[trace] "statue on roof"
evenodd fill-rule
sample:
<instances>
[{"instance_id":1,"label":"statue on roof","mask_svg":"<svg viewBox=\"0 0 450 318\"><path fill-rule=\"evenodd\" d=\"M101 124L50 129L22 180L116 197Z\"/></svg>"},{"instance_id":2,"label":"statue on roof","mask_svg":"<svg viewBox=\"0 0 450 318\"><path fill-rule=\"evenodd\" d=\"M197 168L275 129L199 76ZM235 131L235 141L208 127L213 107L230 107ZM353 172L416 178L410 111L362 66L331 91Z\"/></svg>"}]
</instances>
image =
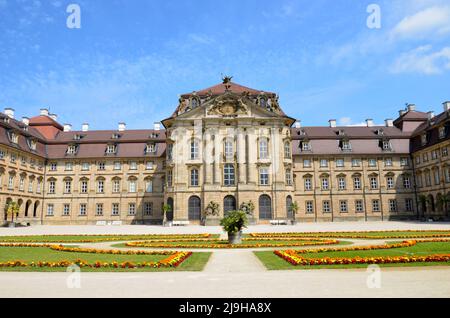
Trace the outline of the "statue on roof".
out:
<instances>
[{"instance_id":1,"label":"statue on roof","mask_svg":"<svg viewBox=\"0 0 450 318\"><path fill-rule=\"evenodd\" d=\"M222 77L223 83L223 84L227 84L230 83L233 77L234 76L228 76L226 75Z\"/></svg>"}]
</instances>

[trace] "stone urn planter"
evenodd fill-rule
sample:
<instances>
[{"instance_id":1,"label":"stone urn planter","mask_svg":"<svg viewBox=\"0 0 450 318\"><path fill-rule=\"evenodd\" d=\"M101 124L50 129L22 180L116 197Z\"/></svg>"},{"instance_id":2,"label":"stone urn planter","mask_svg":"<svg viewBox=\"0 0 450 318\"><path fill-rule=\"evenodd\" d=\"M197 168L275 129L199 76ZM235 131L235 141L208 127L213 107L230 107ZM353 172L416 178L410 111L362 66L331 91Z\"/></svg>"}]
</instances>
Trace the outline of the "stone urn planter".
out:
<instances>
[{"instance_id":1,"label":"stone urn planter","mask_svg":"<svg viewBox=\"0 0 450 318\"><path fill-rule=\"evenodd\" d=\"M228 240L229 244L241 244L242 242L242 231L239 231L239 232L232 233L234 232L228 233Z\"/></svg>"}]
</instances>

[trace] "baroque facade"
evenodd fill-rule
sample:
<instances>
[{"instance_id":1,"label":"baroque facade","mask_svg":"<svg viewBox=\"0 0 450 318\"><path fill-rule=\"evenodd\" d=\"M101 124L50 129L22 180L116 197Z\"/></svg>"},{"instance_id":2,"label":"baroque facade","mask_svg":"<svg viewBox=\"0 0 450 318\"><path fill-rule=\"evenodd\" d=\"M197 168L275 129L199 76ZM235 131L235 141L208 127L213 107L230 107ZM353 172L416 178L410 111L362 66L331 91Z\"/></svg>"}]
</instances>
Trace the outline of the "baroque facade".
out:
<instances>
[{"instance_id":1,"label":"baroque facade","mask_svg":"<svg viewBox=\"0 0 450 318\"><path fill-rule=\"evenodd\" d=\"M0 116L0 208L4 211L9 201L18 202L20 209L15 221L27 224L159 224L165 219L171 221L188 221L192 224L217 224L225 213L251 202L254 207L252 220L257 223L294 219L301 222L342 221L348 220L449 219L450 162L448 154L450 131L450 102L444 102L444 111L438 115L416 111L414 104L401 111L396 120L387 119L384 126L376 126L369 118L364 127L340 127L331 119L328 126L302 127L301 122L285 114L281 108L276 94L244 87L226 78L222 83L203 90L180 96L179 105L171 116L158 123L150 130L127 130L125 123L119 123L117 130L93 131L84 123L80 131L72 131L71 126L58 124L57 117L43 108L37 117L14 120L14 110L7 108ZM217 208L215 213L207 214L212 202ZM165 217L162 210L170 205ZM4 212L4 221L10 220Z\"/></svg>"}]
</instances>

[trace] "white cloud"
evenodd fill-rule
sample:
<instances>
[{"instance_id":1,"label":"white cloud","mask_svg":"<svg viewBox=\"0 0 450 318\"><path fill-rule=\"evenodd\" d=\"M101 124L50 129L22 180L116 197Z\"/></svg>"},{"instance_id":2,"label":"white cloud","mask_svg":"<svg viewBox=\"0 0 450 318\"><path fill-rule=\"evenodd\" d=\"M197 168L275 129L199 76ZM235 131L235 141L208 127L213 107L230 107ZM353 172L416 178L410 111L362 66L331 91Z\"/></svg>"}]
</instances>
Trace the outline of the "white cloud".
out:
<instances>
[{"instance_id":1,"label":"white cloud","mask_svg":"<svg viewBox=\"0 0 450 318\"><path fill-rule=\"evenodd\" d=\"M445 47L438 51L432 51L432 45L425 45L400 55L391 68L391 73L418 73L428 75L433 75L442 73L447 70L450 70L450 47Z\"/></svg>"},{"instance_id":2,"label":"white cloud","mask_svg":"<svg viewBox=\"0 0 450 318\"><path fill-rule=\"evenodd\" d=\"M353 120L349 117L343 117L338 120L339 127L340 126L347 126L352 127L352 126L356 127L361 126L366 126L366 122L353 122Z\"/></svg>"},{"instance_id":3,"label":"white cloud","mask_svg":"<svg viewBox=\"0 0 450 318\"><path fill-rule=\"evenodd\" d=\"M414 14L404 18L395 26L391 32L391 38L402 38L415 39L427 37L431 35L444 35L450 32L450 6L434 6L422 10Z\"/></svg>"}]
</instances>

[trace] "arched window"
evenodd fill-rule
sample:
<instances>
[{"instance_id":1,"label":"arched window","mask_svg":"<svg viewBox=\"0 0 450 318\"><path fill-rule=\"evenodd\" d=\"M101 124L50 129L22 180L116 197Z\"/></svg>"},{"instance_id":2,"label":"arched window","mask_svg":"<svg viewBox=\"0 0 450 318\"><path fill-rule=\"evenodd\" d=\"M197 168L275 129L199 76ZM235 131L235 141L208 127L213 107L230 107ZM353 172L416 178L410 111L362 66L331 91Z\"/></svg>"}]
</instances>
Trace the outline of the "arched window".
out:
<instances>
[{"instance_id":1,"label":"arched window","mask_svg":"<svg viewBox=\"0 0 450 318\"><path fill-rule=\"evenodd\" d=\"M236 210L236 200L234 196L230 195L229 195L224 198L223 207L224 205L224 216L228 214L231 210L232 211Z\"/></svg>"},{"instance_id":2,"label":"arched window","mask_svg":"<svg viewBox=\"0 0 450 318\"><path fill-rule=\"evenodd\" d=\"M287 196L286 199L286 208L287 218L289 219L293 219L294 217L294 215L292 207L292 202L293 204L292 198L291 196Z\"/></svg>"},{"instance_id":3,"label":"arched window","mask_svg":"<svg viewBox=\"0 0 450 318\"><path fill-rule=\"evenodd\" d=\"M290 159L291 157L291 145L289 141L286 141L284 144L284 156L286 159Z\"/></svg>"},{"instance_id":4,"label":"arched window","mask_svg":"<svg viewBox=\"0 0 450 318\"><path fill-rule=\"evenodd\" d=\"M148 178L146 179L145 180L145 191L149 193L153 192L153 183L152 179Z\"/></svg>"},{"instance_id":5,"label":"arched window","mask_svg":"<svg viewBox=\"0 0 450 318\"><path fill-rule=\"evenodd\" d=\"M167 200L167 204L170 206L170 210L166 213L166 217L168 221L172 221L174 216L174 203L173 198L169 197Z\"/></svg>"},{"instance_id":6,"label":"arched window","mask_svg":"<svg viewBox=\"0 0 450 318\"><path fill-rule=\"evenodd\" d=\"M268 220L272 219L272 213L271 198L267 195L261 195L259 199L259 218L263 220Z\"/></svg>"},{"instance_id":7,"label":"arched window","mask_svg":"<svg viewBox=\"0 0 450 318\"><path fill-rule=\"evenodd\" d=\"M190 158L191 160L195 160L199 158L199 142L197 140L193 139L192 138L190 145Z\"/></svg>"},{"instance_id":8,"label":"arched window","mask_svg":"<svg viewBox=\"0 0 450 318\"><path fill-rule=\"evenodd\" d=\"M192 169L190 175L190 185L193 186L198 186L199 184L199 170L197 169Z\"/></svg>"},{"instance_id":9,"label":"arched window","mask_svg":"<svg viewBox=\"0 0 450 318\"><path fill-rule=\"evenodd\" d=\"M287 168L285 171L285 181L286 185L290 186L291 184L292 186L292 172L290 168Z\"/></svg>"},{"instance_id":10,"label":"arched window","mask_svg":"<svg viewBox=\"0 0 450 318\"><path fill-rule=\"evenodd\" d=\"M200 220L201 216L201 201L199 197L195 196L191 196L189 199L188 204L188 219L191 220Z\"/></svg>"}]
</instances>

